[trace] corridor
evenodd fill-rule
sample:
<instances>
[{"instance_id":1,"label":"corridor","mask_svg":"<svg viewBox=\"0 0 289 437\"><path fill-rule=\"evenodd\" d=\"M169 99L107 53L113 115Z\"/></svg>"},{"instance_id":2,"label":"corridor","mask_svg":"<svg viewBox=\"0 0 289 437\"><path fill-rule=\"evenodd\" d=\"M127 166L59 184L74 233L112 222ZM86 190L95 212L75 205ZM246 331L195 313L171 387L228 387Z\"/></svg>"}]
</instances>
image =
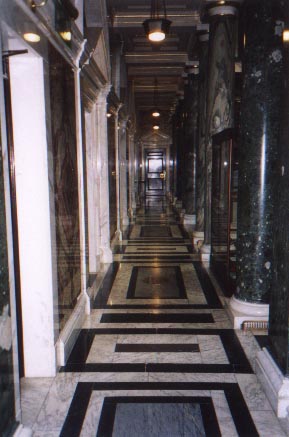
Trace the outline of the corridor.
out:
<instances>
[{"instance_id":1,"label":"corridor","mask_svg":"<svg viewBox=\"0 0 289 437\"><path fill-rule=\"evenodd\" d=\"M91 315L87 317L67 363L54 378L22 378L22 399L23 425L32 428L34 437L77 437L125 437L260 436L280 437L285 435L253 372L255 355L267 337L255 336L249 331L233 330L225 308L226 301L211 274L200 261L198 253L193 249L191 235L179 224L177 212L163 201L158 199L138 209L136 217L120 243L114 247L114 261L109 267L105 275L99 274L95 281Z\"/></svg>"}]
</instances>

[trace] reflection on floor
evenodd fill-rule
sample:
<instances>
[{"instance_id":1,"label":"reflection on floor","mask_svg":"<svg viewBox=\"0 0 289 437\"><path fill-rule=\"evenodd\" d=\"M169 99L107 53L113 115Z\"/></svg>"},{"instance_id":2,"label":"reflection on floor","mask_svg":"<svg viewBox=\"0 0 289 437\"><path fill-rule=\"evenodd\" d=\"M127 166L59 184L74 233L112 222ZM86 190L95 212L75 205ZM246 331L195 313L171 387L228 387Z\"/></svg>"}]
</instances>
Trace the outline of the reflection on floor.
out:
<instances>
[{"instance_id":1,"label":"reflection on floor","mask_svg":"<svg viewBox=\"0 0 289 437\"><path fill-rule=\"evenodd\" d=\"M261 348L252 334L233 330L224 307L225 300L210 273L200 262L192 246L189 236L177 222L171 209L159 202L156 206L139 210L134 224L130 227L125 240L115 248L114 262L109 268L102 284L97 291L91 314L86 321L66 365L54 379L24 379L22 384L23 423L32 428L35 436L56 437L89 436L106 437L123 437L260 436L280 437L284 434L253 372L255 354Z\"/></svg>"}]
</instances>

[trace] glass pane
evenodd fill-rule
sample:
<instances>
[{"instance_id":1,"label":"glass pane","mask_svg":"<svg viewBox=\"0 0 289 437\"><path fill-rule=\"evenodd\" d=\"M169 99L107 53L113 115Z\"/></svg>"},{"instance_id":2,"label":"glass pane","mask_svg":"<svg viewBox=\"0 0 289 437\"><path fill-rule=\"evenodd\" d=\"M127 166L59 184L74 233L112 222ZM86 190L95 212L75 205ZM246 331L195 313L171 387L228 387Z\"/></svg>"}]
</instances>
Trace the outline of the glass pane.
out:
<instances>
[{"instance_id":1,"label":"glass pane","mask_svg":"<svg viewBox=\"0 0 289 437\"><path fill-rule=\"evenodd\" d=\"M151 172L162 172L163 168L163 160L161 159L149 159L148 162L148 171Z\"/></svg>"}]
</instances>

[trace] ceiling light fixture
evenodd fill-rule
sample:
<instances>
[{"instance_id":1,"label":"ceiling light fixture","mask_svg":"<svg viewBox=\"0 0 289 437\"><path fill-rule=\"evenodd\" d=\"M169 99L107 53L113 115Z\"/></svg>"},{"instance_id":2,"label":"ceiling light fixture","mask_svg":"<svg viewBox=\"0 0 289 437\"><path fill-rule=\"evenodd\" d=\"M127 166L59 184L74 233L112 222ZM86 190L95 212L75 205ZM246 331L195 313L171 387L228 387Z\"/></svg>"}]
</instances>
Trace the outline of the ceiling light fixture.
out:
<instances>
[{"instance_id":1,"label":"ceiling light fixture","mask_svg":"<svg viewBox=\"0 0 289 437\"><path fill-rule=\"evenodd\" d=\"M155 130L159 130L160 128L160 126L158 125L154 125L153 128Z\"/></svg>"},{"instance_id":2,"label":"ceiling light fixture","mask_svg":"<svg viewBox=\"0 0 289 437\"><path fill-rule=\"evenodd\" d=\"M283 42L289 42L289 30L285 29L283 31Z\"/></svg>"},{"instance_id":3,"label":"ceiling light fixture","mask_svg":"<svg viewBox=\"0 0 289 437\"><path fill-rule=\"evenodd\" d=\"M39 32L37 28L33 22L24 22L23 25L23 37L27 42L34 43L38 43L41 39Z\"/></svg>"},{"instance_id":4,"label":"ceiling light fixture","mask_svg":"<svg viewBox=\"0 0 289 437\"><path fill-rule=\"evenodd\" d=\"M155 118L160 117L160 111L159 111L157 103L158 103L158 83L157 78L155 78L154 83L154 93L153 102L154 108L153 106L152 116L155 117Z\"/></svg>"},{"instance_id":5,"label":"ceiling light fixture","mask_svg":"<svg viewBox=\"0 0 289 437\"><path fill-rule=\"evenodd\" d=\"M143 24L145 32L149 40L153 42L160 42L164 40L170 29L171 21L167 19L166 8L165 0L151 0L151 8L150 19L144 20ZM163 9L163 18L161 15L161 9ZM160 7L162 3L162 8Z\"/></svg>"}]
</instances>

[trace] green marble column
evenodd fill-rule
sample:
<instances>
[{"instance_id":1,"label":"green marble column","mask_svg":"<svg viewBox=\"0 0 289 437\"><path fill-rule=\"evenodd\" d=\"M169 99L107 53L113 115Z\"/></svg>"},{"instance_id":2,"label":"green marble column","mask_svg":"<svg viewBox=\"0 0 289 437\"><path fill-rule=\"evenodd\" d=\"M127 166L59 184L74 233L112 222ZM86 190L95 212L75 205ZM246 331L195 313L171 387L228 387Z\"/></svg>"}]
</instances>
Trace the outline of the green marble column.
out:
<instances>
[{"instance_id":1,"label":"green marble column","mask_svg":"<svg viewBox=\"0 0 289 437\"><path fill-rule=\"evenodd\" d=\"M283 60L282 49L282 39L278 23L282 18L281 2L277 0L246 0L243 5L243 13L242 22L244 30L243 69L243 86L241 102L239 161L237 247L237 257L236 261L237 275L237 289L230 303L233 310L267 318L269 297L272 286L274 260L272 239L273 225L273 218L276 214L273 189L276 182L279 134L280 128L280 110L281 104Z\"/></svg>"}]
</instances>

